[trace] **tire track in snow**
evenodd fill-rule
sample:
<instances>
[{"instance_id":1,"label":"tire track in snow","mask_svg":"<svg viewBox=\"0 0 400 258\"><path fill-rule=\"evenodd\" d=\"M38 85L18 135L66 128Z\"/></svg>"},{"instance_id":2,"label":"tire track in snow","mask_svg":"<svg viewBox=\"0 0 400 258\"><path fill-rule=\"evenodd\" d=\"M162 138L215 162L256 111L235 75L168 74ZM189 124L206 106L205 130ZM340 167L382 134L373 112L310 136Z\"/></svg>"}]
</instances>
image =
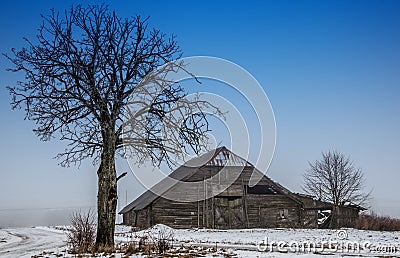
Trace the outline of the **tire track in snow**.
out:
<instances>
[{"instance_id":1,"label":"tire track in snow","mask_svg":"<svg viewBox=\"0 0 400 258\"><path fill-rule=\"evenodd\" d=\"M66 245L66 236L64 232L58 230L47 228L37 228L28 228L6 229L1 230L11 236L12 241L10 243L0 244L0 257L3 258L20 257L18 258L26 257L30 257L33 255L39 254L46 250L54 249L58 249Z\"/></svg>"}]
</instances>

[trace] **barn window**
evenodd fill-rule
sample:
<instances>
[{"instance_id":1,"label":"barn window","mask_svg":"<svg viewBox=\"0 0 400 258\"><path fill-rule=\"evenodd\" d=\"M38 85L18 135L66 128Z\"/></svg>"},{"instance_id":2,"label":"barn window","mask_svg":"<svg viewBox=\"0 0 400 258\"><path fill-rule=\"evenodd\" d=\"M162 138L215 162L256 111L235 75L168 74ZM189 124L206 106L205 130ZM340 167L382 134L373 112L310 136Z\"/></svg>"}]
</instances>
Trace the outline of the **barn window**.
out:
<instances>
[{"instance_id":1,"label":"barn window","mask_svg":"<svg viewBox=\"0 0 400 258\"><path fill-rule=\"evenodd\" d=\"M270 186L266 185L256 185L252 187L248 186L246 186L247 190L246 188L248 194L278 194L277 191Z\"/></svg>"},{"instance_id":2,"label":"barn window","mask_svg":"<svg viewBox=\"0 0 400 258\"><path fill-rule=\"evenodd\" d=\"M279 211L279 218L282 219L287 219L288 217L288 209L283 209Z\"/></svg>"}]
</instances>

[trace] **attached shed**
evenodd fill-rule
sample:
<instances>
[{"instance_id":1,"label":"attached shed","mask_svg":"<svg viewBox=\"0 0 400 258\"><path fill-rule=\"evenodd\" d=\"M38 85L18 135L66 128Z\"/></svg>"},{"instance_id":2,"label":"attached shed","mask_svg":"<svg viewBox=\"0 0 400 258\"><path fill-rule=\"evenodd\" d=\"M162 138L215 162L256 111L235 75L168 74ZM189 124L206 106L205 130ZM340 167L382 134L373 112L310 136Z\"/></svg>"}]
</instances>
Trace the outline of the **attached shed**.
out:
<instances>
[{"instance_id":1,"label":"attached shed","mask_svg":"<svg viewBox=\"0 0 400 258\"><path fill-rule=\"evenodd\" d=\"M315 228L319 226L318 220L321 210L329 207L333 211L333 206L316 200L310 196L294 194L262 173L250 163L224 147L220 147L197 158L191 160L172 172L169 176L181 182L200 182L196 187L189 190L182 188L179 184L162 181L122 209L119 213L123 215L123 224L143 228L147 228L156 224L164 224L176 228L204 228L227 229L280 227L300 227ZM342 206L343 214L350 213L338 220L339 226L344 225L348 226L358 214L359 209ZM174 198L182 195L203 198L193 198L197 201L179 201L181 198ZM262 179L255 184L251 182L255 175ZM234 178L234 182L228 182L230 178ZM153 192L163 193L157 195ZM201 164L197 166L193 164Z\"/></svg>"},{"instance_id":2,"label":"attached shed","mask_svg":"<svg viewBox=\"0 0 400 258\"><path fill-rule=\"evenodd\" d=\"M293 193L294 196L300 200L303 204L302 208L304 217L303 219L304 223L304 227L323 228L333 228L348 227L352 227L359 216L360 211L366 210L365 208L351 203L347 203L342 205L335 205L332 203L326 202L319 200L312 196L298 193Z\"/></svg>"}]
</instances>

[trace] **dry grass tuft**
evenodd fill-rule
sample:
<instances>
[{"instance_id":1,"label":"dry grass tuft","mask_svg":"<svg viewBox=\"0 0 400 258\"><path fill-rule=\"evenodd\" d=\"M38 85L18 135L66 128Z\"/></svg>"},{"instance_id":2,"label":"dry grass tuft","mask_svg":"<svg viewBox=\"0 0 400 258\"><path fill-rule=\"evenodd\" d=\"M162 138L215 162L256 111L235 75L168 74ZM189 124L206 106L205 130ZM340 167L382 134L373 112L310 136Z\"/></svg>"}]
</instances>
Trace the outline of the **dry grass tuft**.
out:
<instances>
[{"instance_id":1,"label":"dry grass tuft","mask_svg":"<svg viewBox=\"0 0 400 258\"><path fill-rule=\"evenodd\" d=\"M379 216L375 214L370 214L372 215L362 215L357 219L355 223L354 228L364 230L385 231L400 231L400 219L390 217L386 216Z\"/></svg>"}]
</instances>

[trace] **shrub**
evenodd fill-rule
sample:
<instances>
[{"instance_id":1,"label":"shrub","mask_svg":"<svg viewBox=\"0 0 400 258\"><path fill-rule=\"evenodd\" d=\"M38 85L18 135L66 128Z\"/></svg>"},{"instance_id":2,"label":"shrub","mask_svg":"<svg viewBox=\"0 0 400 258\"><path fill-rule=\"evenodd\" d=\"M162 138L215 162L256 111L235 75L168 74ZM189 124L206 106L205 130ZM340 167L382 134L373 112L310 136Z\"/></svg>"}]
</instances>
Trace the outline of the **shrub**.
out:
<instances>
[{"instance_id":1,"label":"shrub","mask_svg":"<svg viewBox=\"0 0 400 258\"><path fill-rule=\"evenodd\" d=\"M67 233L67 242L71 245L73 253L86 253L91 252L94 246L95 241L95 237L96 227L93 213L89 210L87 213L77 212L73 213L71 217L71 229Z\"/></svg>"}]
</instances>

